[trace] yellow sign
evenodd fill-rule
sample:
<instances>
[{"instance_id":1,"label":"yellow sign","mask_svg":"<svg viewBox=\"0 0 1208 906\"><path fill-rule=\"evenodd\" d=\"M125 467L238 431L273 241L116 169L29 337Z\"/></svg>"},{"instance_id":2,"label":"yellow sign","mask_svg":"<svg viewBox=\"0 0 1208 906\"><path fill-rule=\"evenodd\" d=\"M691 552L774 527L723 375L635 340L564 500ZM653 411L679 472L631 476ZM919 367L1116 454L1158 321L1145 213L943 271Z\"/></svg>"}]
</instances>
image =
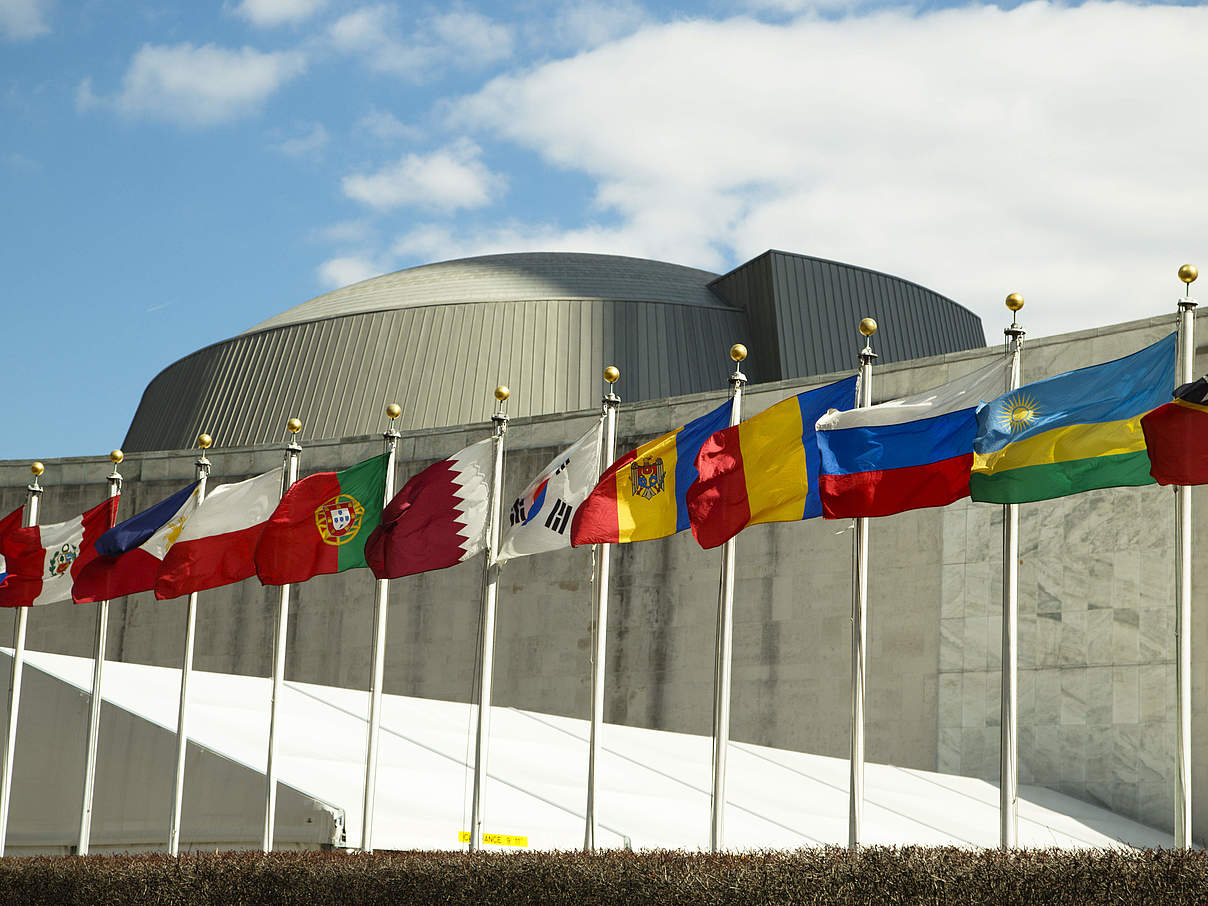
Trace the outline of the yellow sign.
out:
<instances>
[{"instance_id":1,"label":"yellow sign","mask_svg":"<svg viewBox=\"0 0 1208 906\"><path fill-rule=\"evenodd\" d=\"M484 833L481 840L484 844L504 846L521 847L528 847L528 841L527 836L495 834L490 834ZM471 836L470 832L462 831L459 834L459 842L463 843L467 843L471 842Z\"/></svg>"}]
</instances>

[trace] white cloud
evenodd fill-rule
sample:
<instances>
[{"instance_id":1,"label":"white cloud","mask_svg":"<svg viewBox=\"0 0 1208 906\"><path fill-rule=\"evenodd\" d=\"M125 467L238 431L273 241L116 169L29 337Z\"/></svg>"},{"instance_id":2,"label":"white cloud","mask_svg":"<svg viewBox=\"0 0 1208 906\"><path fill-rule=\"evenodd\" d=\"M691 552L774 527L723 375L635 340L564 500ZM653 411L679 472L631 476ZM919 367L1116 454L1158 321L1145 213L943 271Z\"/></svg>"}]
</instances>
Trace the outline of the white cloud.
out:
<instances>
[{"instance_id":1,"label":"white cloud","mask_svg":"<svg viewBox=\"0 0 1208 906\"><path fill-rule=\"evenodd\" d=\"M236 9L236 13L255 26L268 27L299 23L311 17L326 5L326 0L243 0Z\"/></svg>"},{"instance_id":2,"label":"white cloud","mask_svg":"<svg viewBox=\"0 0 1208 906\"><path fill-rule=\"evenodd\" d=\"M50 0L0 0L0 36L8 40L28 40L49 33L50 29L47 21L52 4Z\"/></svg>"},{"instance_id":3,"label":"white cloud","mask_svg":"<svg viewBox=\"0 0 1208 906\"><path fill-rule=\"evenodd\" d=\"M540 42L550 41L555 44L575 49L593 48L627 35L650 23L650 17L642 6L632 0L619 0L609 3L598 0L582 0L557 6L553 21L553 26L549 34L535 36Z\"/></svg>"},{"instance_id":4,"label":"white cloud","mask_svg":"<svg viewBox=\"0 0 1208 906\"><path fill-rule=\"evenodd\" d=\"M370 258L350 256L333 258L323 262L318 269L318 278L323 287L333 289L349 285L387 272L388 268L384 268Z\"/></svg>"},{"instance_id":5,"label":"white cloud","mask_svg":"<svg viewBox=\"0 0 1208 906\"><path fill-rule=\"evenodd\" d=\"M221 48L211 44L198 47L185 43L172 46L144 45L134 56L123 78L121 90L113 102L119 111L130 116L150 116L188 125L208 125L235 119L257 112L268 97L304 70L306 62L300 54L292 52L264 53L248 47L237 50ZM91 97L91 87L80 86Z\"/></svg>"},{"instance_id":6,"label":"white cloud","mask_svg":"<svg viewBox=\"0 0 1208 906\"><path fill-rule=\"evenodd\" d=\"M376 209L386 210L403 206L417 206L446 211L480 207L489 203L503 191L504 179L489 170L480 159L481 149L474 143L463 139L430 154L407 154L396 163L388 165L373 173L352 175L344 178L343 189L346 196Z\"/></svg>"},{"instance_id":7,"label":"white cloud","mask_svg":"<svg viewBox=\"0 0 1208 906\"><path fill-rule=\"evenodd\" d=\"M397 6L381 4L359 8L341 17L328 28L330 42L337 50L358 56L372 69L420 82L436 78L448 69L475 70L509 58L512 54L514 42L512 29L475 12L458 9L421 19L404 35Z\"/></svg>"},{"instance_id":8,"label":"white cloud","mask_svg":"<svg viewBox=\"0 0 1208 906\"><path fill-rule=\"evenodd\" d=\"M280 152L289 156L298 158L316 156L326 147L330 140L329 133L321 123L314 123L308 131L280 142L275 146Z\"/></svg>"},{"instance_id":9,"label":"white cloud","mask_svg":"<svg viewBox=\"0 0 1208 906\"><path fill-rule=\"evenodd\" d=\"M709 267L724 267L775 246L908 276L981 312L992 341L1005 315L1001 299L1015 289L1028 296L1025 324L1033 335L1140 317L1170 309L1178 264L1205 256L1208 210L1187 192L1202 181L1201 147L1208 143L1199 43L1208 30L1208 8L1093 2L1074 7L1035 1L1010 10L975 5L920 13L898 10L773 25L747 19L683 22L643 29L625 40L495 81L454 105L450 127L482 130L536 152L551 166L593 178L601 228L566 232L525 223L483 234L414 234L400 248L462 249L537 238L553 248L561 238Z\"/></svg>"},{"instance_id":10,"label":"white cloud","mask_svg":"<svg viewBox=\"0 0 1208 906\"><path fill-rule=\"evenodd\" d=\"M423 131L416 127L405 123L400 120L391 112L374 109L364 115L357 123L357 128L381 141L388 142L393 142L401 140L416 140L423 136Z\"/></svg>"}]
</instances>

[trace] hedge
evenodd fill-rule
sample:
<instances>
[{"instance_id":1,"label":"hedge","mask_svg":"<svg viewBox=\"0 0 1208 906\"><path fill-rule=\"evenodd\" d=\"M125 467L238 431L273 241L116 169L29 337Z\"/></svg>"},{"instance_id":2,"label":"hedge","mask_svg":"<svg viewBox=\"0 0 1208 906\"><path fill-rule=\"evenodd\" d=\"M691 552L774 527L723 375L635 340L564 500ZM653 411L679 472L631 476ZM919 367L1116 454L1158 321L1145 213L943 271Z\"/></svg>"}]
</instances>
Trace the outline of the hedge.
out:
<instances>
[{"instance_id":1,"label":"hedge","mask_svg":"<svg viewBox=\"0 0 1208 906\"><path fill-rule=\"evenodd\" d=\"M714 855L676 851L544 852L540 853L384 852L369 854L326 852L264 854L244 852L187 855L175 858L164 855L0 858L0 902L33 906L289 906L378 904L496 906L527 904L591 906L598 904L692 904L968 904L1186 904L1208 902L1208 854L1175 850L1130 851L992 850L908 847L863 849L857 856L837 848Z\"/></svg>"}]
</instances>

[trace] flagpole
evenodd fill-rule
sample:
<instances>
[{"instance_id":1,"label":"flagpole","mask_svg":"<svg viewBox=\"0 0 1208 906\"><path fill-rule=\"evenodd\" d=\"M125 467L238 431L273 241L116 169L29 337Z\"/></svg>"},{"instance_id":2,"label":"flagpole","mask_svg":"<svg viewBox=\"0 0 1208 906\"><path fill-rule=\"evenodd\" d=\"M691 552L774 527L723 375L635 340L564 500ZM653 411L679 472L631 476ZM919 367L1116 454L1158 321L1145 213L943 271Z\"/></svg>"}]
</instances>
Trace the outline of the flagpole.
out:
<instances>
[{"instance_id":1,"label":"flagpole","mask_svg":"<svg viewBox=\"0 0 1208 906\"><path fill-rule=\"evenodd\" d=\"M1016 847L1018 839L1018 751L1017 732L1018 710L1017 693L1018 645L1018 564L1019 504L1004 504L1003 509L1003 595L1001 641L1000 748L1000 849L1006 850ZM1012 312L1012 324L1003 331L1007 339L1007 353L1011 357L1009 390L1017 390L1021 384L1022 348L1025 331L1017 324L1017 314L1024 304L1024 298L1016 292L1006 296L1005 306Z\"/></svg>"},{"instance_id":2,"label":"flagpole","mask_svg":"<svg viewBox=\"0 0 1208 906\"><path fill-rule=\"evenodd\" d=\"M186 725L188 692L188 685L193 663L197 601L197 592L191 592L187 599L185 641L179 697L177 740L173 799L170 818L168 849L170 855L177 856L179 845L187 744L187 729ZM210 435L203 433L197 437L197 444L201 451L200 457L195 463L195 478L198 483L197 492L198 504L204 501L208 476L211 464L206 455L206 451L213 443Z\"/></svg>"},{"instance_id":3,"label":"flagpole","mask_svg":"<svg viewBox=\"0 0 1208 906\"><path fill-rule=\"evenodd\" d=\"M597 787L596 771L600 729L603 722L608 600L610 580L610 562L611 544L596 544L596 575L593 606L594 645L592 663L591 691L592 699L591 706L584 851L595 851L598 826L596 811ZM604 369L603 377L608 386L608 393L601 399L604 422L601 440L600 461L601 472L607 469L615 459L616 437L616 414L621 400L615 393L615 383L619 380L620 372L614 365Z\"/></svg>"},{"instance_id":4,"label":"flagpole","mask_svg":"<svg viewBox=\"0 0 1208 906\"><path fill-rule=\"evenodd\" d=\"M272 685L266 775L266 795L262 851L272 852L275 818L276 792L276 741L277 713L284 677L288 628L290 584L286 582L280 589L274 633L274 643L272 669ZM286 448L282 496L297 479L299 457L302 449L296 438L302 427L302 422L296 418L290 418L286 426L292 438Z\"/></svg>"},{"instance_id":5,"label":"flagpole","mask_svg":"<svg viewBox=\"0 0 1208 906\"><path fill-rule=\"evenodd\" d=\"M10 680L8 722L0 776L0 856L4 855L6 845L8 820L11 802L11 785L20 702L27 623L30 606L17 607L16 621L14 629L14 649ZM43 491L37 479L44 473L44 465L40 462L33 462L30 468L33 478L27 489L26 508L24 526L34 527L38 521L40 499Z\"/></svg>"},{"instance_id":6,"label":"flagpole","mask_svg":"<svg viewBox=\"0 0 1208 906\"><path fill-rule=\"evenodd\" d=\"M372 645L372 670L369 693L370 698L362 824L362 852L373 852L372 839L380 731L381 709L384 679L384 665L389 595L389 579L379 579L376 583L376 590ZM389 504L394 495L394 479L397 444L400 435L395 426L396 419L401 415L401 406L392 403L387 406L388 427L383 436L387 458L383 507Z\"/></svg>"},{"instance_id":7,"label":"flagpole","mask_svg":"<svg viewBox=\"0 0 1208 906\"><path fill-rule=\"evenodd\" d=\"M710 843L712 852L717 853L723 848L726 784L726 766L729 740L732 656L734 571L735 567L735 539L731 538L723 544L717 620L717 643L715 655L715 693L713 719L712 785ZM736 368L729 378L732 401L729 426L737 425L742 419L742 391L747 379L741 370L741 364L747 356L747 348L741 344L734 344L729 351Z\"/></svg>"},{"instance_id":8,"label":"flagpole","mask_svg":"<svg viewBox=\"0 0 1208 906\"><path fill-rule=\"evenodd\" d=\"M510 395L509 387L500 384L495 391L496 406L492 420L494 427L494 466L492 477L487 533L487 545L484 563L483 588L480 634L478 709L474 761L474 772L469 849L473 852L481 849L482 823L482 801L486 777L487 746L489 734L498 565L496 560L499 538L500 506L502 488L504 437L507 427L506 402Z\"/></svg>"},{"instance_id":9,"label":"flagpole","mask_svg":"<svg viewBox=\"0 0 1208 906\"><path fill-rule=\"evenodd\" d=\"M94 795L95 770L102 700L102 673L105 656L109 601L103 600L97 603L96 633L94 643L94 666L90 706L89 733L87 744L79 836L77 855L87 855L89 851L90 834ZM114 469L107 478L109 498L117 497L120 492L122 479L116 467L125 459L121 449L111 451L109 457ZM110 521L110 528L115 524L116 512Z\"/></svg>"},{"instance_id":10,"label":"flagpole","mask_svg":"<svg viewBox=\"0 0 1208 906\"><path fill-rule=\"evenodd\" d=\"M865 643L867 628L866 604L867 598L868 517L860 517L855 520L854 544L855 566L852 605L852 636L849 813L849 849L855 851L860 845L863 808L865 671L866 658ZM870 407L872 398L872 365L877 357L871 348L871 338L878 328L873 318L863 318L859 325L859 331L867 339L860 355L857 408Z\"/></svg>"},{"instance_id":11,"label":"flagpole","mask_svg":"<svg viewBox=\"0 0 1208 906\"><path fill-rule=\"evenodd\" d=\"M1192 848L1191 777L1191 637L1191 487L1178 485L1175 498L1176 560L1176 746L1177 752L1175 837L1177 847L1187 849ZM1179 278L1185 285L1185 295L1179 302L1179 352L1176 385L1188 383L1194 379L1194 321L1197 302L1189 296L1190 285L1198 276L1198 270L1194 265L1184 264L1178 271Z\"/></svg>"}]
</instances>

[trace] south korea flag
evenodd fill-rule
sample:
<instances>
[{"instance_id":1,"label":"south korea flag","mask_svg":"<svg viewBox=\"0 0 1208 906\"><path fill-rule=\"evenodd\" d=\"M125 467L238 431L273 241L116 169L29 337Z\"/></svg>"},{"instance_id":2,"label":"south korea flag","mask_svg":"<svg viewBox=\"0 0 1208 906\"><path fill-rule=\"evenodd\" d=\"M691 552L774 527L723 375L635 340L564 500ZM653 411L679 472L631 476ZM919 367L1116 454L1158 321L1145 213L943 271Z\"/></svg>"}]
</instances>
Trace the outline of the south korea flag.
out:
<instances>
[{"instance_id":1,"label":"south korea flag","mask_svg":"<svg viewBox=\"0 0 1208 906\"><path fill-rule=\"evenodd\" d=\"M570 447L548 464L545 468L510 505L498 557L502 560L571 546L570 529L575 510L595 487L600 477L599 453L602 425L601 420Z\"/></svg>"}]
</instances>

